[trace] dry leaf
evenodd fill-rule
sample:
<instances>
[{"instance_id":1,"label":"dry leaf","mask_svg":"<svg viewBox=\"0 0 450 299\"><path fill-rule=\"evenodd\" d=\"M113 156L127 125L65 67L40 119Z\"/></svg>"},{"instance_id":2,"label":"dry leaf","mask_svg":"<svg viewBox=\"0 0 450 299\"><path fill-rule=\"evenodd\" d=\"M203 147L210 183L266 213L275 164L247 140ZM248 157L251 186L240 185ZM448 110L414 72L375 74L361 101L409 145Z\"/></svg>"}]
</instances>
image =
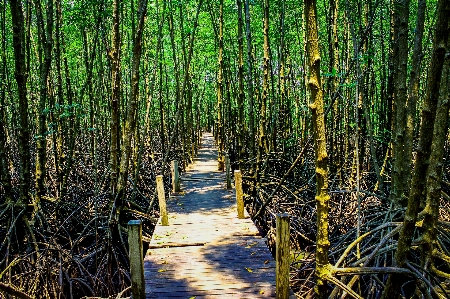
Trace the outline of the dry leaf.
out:
<instances>
[{"instance_id":1,"label":"dry leaf","mask_svg":"<svg viewBox=\"0 0 450 299\"><path fill-rule=\"evenodd\" d=\"M252 273L254 271L250 268L246 267L244 268L250 273Z\"/></svg>"},{"instance_id":2,"label":"dry leaf","mask_svg":"<svg viewBox=\"0 0 450 299\"><path fill-rule=\"evenodd\" d=\"M259 243L257 242L253 242L255 243L250 244L244 248L251 248Z\"/></svg>"}]
</instances>

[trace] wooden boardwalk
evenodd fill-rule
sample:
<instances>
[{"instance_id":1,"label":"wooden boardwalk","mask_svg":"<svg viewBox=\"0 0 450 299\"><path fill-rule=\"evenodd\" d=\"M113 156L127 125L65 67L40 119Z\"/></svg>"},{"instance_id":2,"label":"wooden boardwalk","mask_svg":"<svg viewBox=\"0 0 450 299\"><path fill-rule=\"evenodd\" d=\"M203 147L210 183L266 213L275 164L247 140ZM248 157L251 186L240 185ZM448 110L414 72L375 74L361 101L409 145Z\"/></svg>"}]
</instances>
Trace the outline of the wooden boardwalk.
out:
<instances>
[{"instance_id":1,"label":"wooden boardwalk","mask_svg":"<svg viewBox=\"0 0 450 299\"><path fill-rule=\"evenodd\" d=\"M247 214L245 219L237 219L235 193L226 190L224 173L217 171L217 151L213 144L212 134L204 134L198 157L182 176L182 194L170 198L167 203L169 216L169 226L161 226L159 222L155 230L145 261L146 298L184 298L188 299L211 298L275 298L275 263L265 243Z\"/></svg>"}]
</instances>

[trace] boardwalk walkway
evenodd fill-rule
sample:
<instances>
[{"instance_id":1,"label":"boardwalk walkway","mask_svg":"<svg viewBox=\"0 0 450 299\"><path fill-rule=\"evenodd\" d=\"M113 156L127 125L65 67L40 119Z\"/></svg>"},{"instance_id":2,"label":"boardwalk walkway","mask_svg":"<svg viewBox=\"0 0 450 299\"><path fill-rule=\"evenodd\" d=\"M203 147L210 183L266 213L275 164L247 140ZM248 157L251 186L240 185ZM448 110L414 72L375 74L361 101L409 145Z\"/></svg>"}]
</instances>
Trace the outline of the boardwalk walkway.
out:
<instances>
[{"instance_id":1,"label":"boardwalk walkway","mask_svg":"<svg viewBox=\"0 0 450 299\"><path fill-rule=\"evenodd\" d=\"M223 173L217 171L217 151L213 144L212 134L204 134L198 157L182 176L182 194L170 198L168 202L169 226L162 226L158 223L153 236L148 254L145 258L145 274L147 298L184 298L189 299L212 298L275 298L275 263L269 251L254 225L247 215L246 219L237 219L234 192L227 191L225 187L225 178Z\"/></svg>"}]
</instances>

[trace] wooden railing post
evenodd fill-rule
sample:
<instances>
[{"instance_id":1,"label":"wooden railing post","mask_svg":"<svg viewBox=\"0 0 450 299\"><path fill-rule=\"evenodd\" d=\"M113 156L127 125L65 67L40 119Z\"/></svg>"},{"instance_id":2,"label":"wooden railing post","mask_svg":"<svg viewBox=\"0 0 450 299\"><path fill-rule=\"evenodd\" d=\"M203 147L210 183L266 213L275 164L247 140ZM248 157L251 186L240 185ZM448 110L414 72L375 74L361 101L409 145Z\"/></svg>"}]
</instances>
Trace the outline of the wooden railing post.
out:
<instances>
[{"instance_id":1,"label":"wooden railing post","mask_svg":"<svg viewBox=\"0 0 450 299\"><path fill-rule=\"evenodd\" d=\"M130 220L128 223L128 233L129 255L130 264L131 286L132 297L135 299L145 299L145 291L144 268L143 255L142 232L142 224L140 220Z\"/></svg>"},{"instance_id":2,"label":"wooden railing post","mask_svg":"<svg viewBox=\"0 0 450 299\"><path fill-rule=\"evenodd\" d=\"M163 175L157 175L156 178L157 189L159 204L160 210L161 222L163 226L167 226L169 225L167 212L165 195L163 179Z\"/></svg>"},{"instance_id":3,"label":"wooden railing post","mask_svg":"<svg viewBox=\"0 0 450 299\"><path fill-rule=\"evenodd\" d=\"M244 204L243 195L242 178L242 174L240 170L235 170L234 175L235 173L235 184L236 194L237 210L239 220L244 218Z\"/></svg>"},{"instance_id":4,"label":"wooden railing post","mask_svg":"<svg viewBox=\"0 0 450 299\"><path fill-rule=\"evenodd\" d=\"M172 180L172 191L175 193L180 192L180 181L178 167L178 161L174 160L171 162Z\"/></svg>"},{"instance_id":5,"label":"wooden railing post","mask_svg":"<svg viewBox=\"0 0 450 299\"><path fill-rule=\"evenodd\" d=\"M289 288L290 254L290 231L289 216L287 213L277 214L276 219L276 299L289 299Z\"/></svg>"},{"instance_id":6,"label":"wooden railing post","mask_svg":"<svg viewBox=\"0 0 450 299\"><path fill-rule=\"evenodd\" d=\"M228 154L227 153L225 157L226 171L226 176L227 190L231 189L231 170L230 159Z\"/></svg>"}]
</instances>

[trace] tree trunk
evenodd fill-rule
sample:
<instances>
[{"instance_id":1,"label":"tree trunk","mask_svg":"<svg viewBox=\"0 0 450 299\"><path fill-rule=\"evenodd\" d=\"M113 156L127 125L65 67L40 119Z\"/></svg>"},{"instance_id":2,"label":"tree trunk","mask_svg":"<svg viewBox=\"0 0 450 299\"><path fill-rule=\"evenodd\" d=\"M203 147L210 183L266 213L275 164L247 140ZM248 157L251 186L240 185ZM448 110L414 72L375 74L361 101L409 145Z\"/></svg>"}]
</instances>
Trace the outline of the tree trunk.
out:
<instances>
[{"instance_id":1,"label":"tree trunk","mask_svg":"<svg viewBox=\"0 0 450 299\"><path fill-rule=\"evenodd\" d=\"M407 113L406 109L407 97L407 89L406 85L407 73L408 47L408 32L409 10L409 0L404 0L400 1L395 1L394 7L392 7L394 16L394 37L396 42L394 44L394 53L398 53L394 57L394 66L395 70L394 75L394 112L395 120L393 124L392 148L393 152L393 163L391 189L391 200L395 205L402 206L406 206L406 196L408 188L407 184L410 173L409 165L411 158L411 153L405 152L405 134Z\"/></svg>"},{"instance_id":2,"label":"tree trunk","mask_svg":"<svg viewBox=\"0 0 450 299\"><path fill-rule=\"evenodd\" d=\"M270 61L269 29L269 0L264 0L264 23L263 28L264 44L263 75L262 90L261 99L261 103L259 127L259 155L262 155L263 152L266 153L269 151L267 138L266 134L267 126L267 107L266 109L268 99L269 91L269 83Z\"/></svg>"},{"instance_id":3,"label":"tree trunk","mask_svg":"<svg viewBox=\"0 0 450 299\"><path fill-rule=\"evenodd\" d=\"M61 1L56 1L56 13L55 36L55 62L57 81L57 104L54 110L53 115L53 121L56 126L56 132L52 135L54 135L54 143L56 143L56 149L54 152L55 169L57 178L58 189L59 193L61 191L63 176L62 166L65 158L63 148L64 141L63 136L63 129L62 127L63 123L60 119L60 112L63 108L64 102L63 86L61 64L62 55L61 54L62 27L62 12Z\"/></svg>"},{"instance_id":4,"label":"tree trunk","mask_svg":"<svg viewBox=\"0 0 450 299\"><path fill-rule=\"evenodd\" d=\"M120 106L120 91L121 87L120 64L120 56L121 52L120 41L120 12L121 0L114 0L113 5L113 9L112 48L109 54L111 61L111 121L110 125L111 129L110 152L111 168L111 192L114 196L117 191L117 183L119 168L120 140Z\"/></svg>"},{"instance_id":5,"label":"tree trunk","mask_svg":"<svg viewBox=\"0 0 450 299\"><path fill-rule=\"evenodd\" d=\"M329 206L328 183L326 141L325 130L324 107L321 77L320 74L320 51L318 39L318 30L317 17L316 0L307 0L305 3L305 10L307 42L308 68L309 74L308 83L310 94L309 106L312 112L312 123L314 139L316 175L316 185L317 226L316 249L316 276L317 280L315 290L318 299L322 299L327 298L327 278L330 274L329 272L328 249L330 245L328 238L328 214Z\"/></svg>"},{"instance_id":6,"label":"tree trunk","mask_svg":"<svg viewBox=\"0 0 450 299\"><path fill-rule=\"evenodd\" d=\"M286 107L287 96L286 83L286 62L285 35L285 0L281 0L280 6L280 28L279 26L280 34L279 57L279 78L278 82L279 86L279 106L280 114L288 110L283 107ZM273 150L276 151L277 127L279 116L277 113L273 125L272 143L274 146ZM284 139L287 137L285 133L284 126L285 120L281 120L280 125L280 130Z\"/></svg>"},{"instance_id":7,"label":"tree trunk","mask_svg":"<svg viewBox=\"0 0 450 299\"><path fill-rule=\"evenodd\" d=\"M4 190L6 202L12 201L12 196L11 175L9 171L9 166L8 166L10 162L8 153L6 133L7 128L6 113L5 109L6 85L2 84L0 91L0 169L1 173L0 177L0 181ZM2 15L1 32L2 39L1 46L1 57L2 61L0 77L0 82L5 82L7 61L6 60L6 1L1 2L1 17Z\"/></svg>"},{"instance_id":8,"label":"tree trunk","mask_svg":"<svg viewBox=\"0 0 450 299\"><path fill-rule=\"evenodd\" d=\"M120 163L120 171L118 179L116 201L115 205L116 207L116 220L119 220L120 215L123 208L124 201L127 182L128 181L129 163L132 150L131 144L136 127L136 120L137 104L139 95L140 64L142 49L142 38L144 27L145 18L147 10L147 0L139 0L139 20L136 35L134 38L132 60L130 97L127 104L127 117L124 126L123 148Z\"/></svg>"},{"instance_id":9,"label":"tree trunk","mask_svg":"<svg viewBox=\"0 0 450 299\"><path fill-rule=\"evenodd\" d=\"M45 188L44 184L46 173L46 151L47 143L46 110L46 103L49 92L48 80L50 72L52 56L53 38L53 1L47 2L46 17L46 27L44 24L44 19L40 0L35 0L35 6L39 39L38 46L40 69L40 78L39 103L37 109L37 125L36 150L35 176L36 182L35 186L36 190L36 195L34 205L35 212L37 209L41 198L45 193Z\"/></svg>"},{"instance_id":10,"label":"tree trunk","mask_svg":"<svg viewBox=\"0 0 450 299\"><path fill-rule=\"evenodd\" d=\"M406 105L406 122L404 142L404 152L406 156L405 165L407 171L412 168L412 160L413 142L415 123L416 104L419 97L421 63L423 54L422 53L422 41L424 28L426 4L426 0L418 0L418 7L413 52L411 69L410 74L410 80L408 88L408 97ZM407 175L408 180L405 182L409 187L411 176Z\"/></svg>"},{"instance_id":11,"label":"tree trunk","mask_svg":"<svg viewBox=\"0 0 450 299\"><path fill-rule=\"evenodd\" d=\"M22 8L22 2L19 0L10 0L10 6L13 29L13 44L15 60L15 78L18 90L19 106L18 146L20 161L20 194L19 205L25 205L30 203L30 199L28 195L30 180L31 157L30 150L30 135L28 121L27 81L28 75L26 70L25 51L25 42L24 19Z\"/></svg>"},{"instance_id":12,"label":"tree trunk","mask_svg":"<svg viewBox=\"0 0 450 299\"><path fill-rule=\"evenodd\" d=\"M421 259L431 264L431 270L435 271L434 257L436 256L435 250L439 252L440 246L437 237L437 232L439 216L439 212L442 189L444 147L447 140L450 99L449 84L450 86L450 39L447 39L446 52L446 56L442 72L442 76L440 88L439 101L436 113L436 118L434 126L433 137L431 148L430 162L427 170L426 203L425 210L421 213L424 217L423 222L424 233L423 238L424 243L422 252L426 255ZM439 253L445 256L446 252Z\"/></svg>"},{"instance_id":13,"label":"tree trunk","mask_svg":"<svg viewBox=\"0 0 450 299\"><path fill-rule=\"evenodd\" d=\"M238 164L240 169L243 162L244 156L244 151L243 153L245 135L244 128L244 103L245 99L244 86L244 76L243 39L243 25L244 27L242 8L242 0L237 0L238 18L238 56L238 72L239 88L237 100L238 110L238 119L237 123L238 129L238 150L237 148L238 156Z\"/></svg>"},{"instance_id":14,"label":"tree trunk","mask_svg":"<svg viewBox=\"0 0 450 299\"><path fill-rule=\"evenodd\" d=\"M224 170L224 156L223 123L223 117L222 113L223 107L223 79L224 66L223 55L223 0L220 0L219 5L219 24L218 41L219 45L218 62L217 88L217 129L218 155L218 170Z\"/></svg>"},{"instance_id":15,"label":"tree trunk","mask_svg":"<svg viewBox=\"0 0 450 299\"><path fill-rule=\"evenodd\" d=\"M250 19L250 0L245 0L245 16L246 28L247 50L247 57L248 71L247 75L248 93L248 99L249 121L249 143L250 160L255 156L255 137L254 112L254 97L253 74L253 69L252 46L251 24Z\"/></svg>"}]
</instances>

